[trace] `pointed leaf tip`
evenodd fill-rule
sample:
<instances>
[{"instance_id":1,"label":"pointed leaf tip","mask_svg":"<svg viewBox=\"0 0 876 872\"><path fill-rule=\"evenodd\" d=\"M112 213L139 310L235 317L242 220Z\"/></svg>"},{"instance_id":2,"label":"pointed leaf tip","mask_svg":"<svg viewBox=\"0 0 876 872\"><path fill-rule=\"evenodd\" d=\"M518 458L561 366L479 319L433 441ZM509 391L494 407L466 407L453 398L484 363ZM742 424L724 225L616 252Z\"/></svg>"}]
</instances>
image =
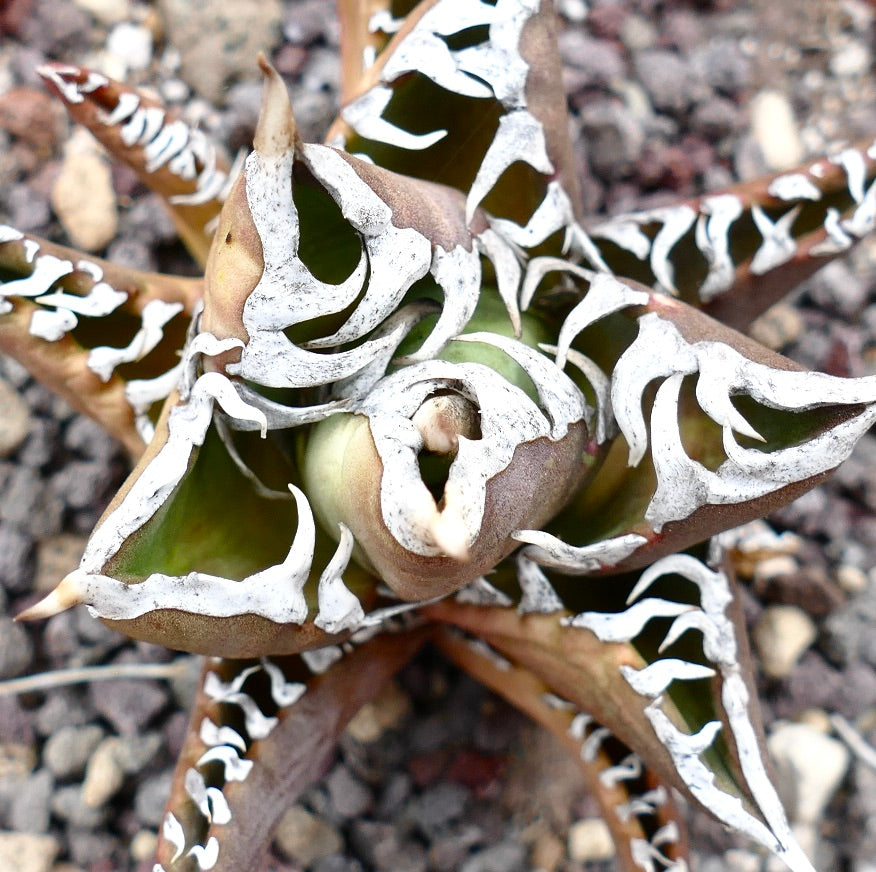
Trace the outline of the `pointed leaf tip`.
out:
<instances>
[{"instance_id":1,"label":"pointed leaf tip","mask_svg":"<svg viewBox=\"0 0 876 872\"><path fill-rule=\"evenodd\" d=\"M41 600L16 616L15 621L27 621L47 619L84 602L83 591L80 581L82 575L81 570L76 570L64 577L53 591Z\"/></svg>"},{"instance_id":2,"label":"pointed leaf tip","mask_svg":"<svg viewBox=\"0 0 876 872\"><path fill-rule=\"evenodd\" d=\"M277 157L300 144L291 104L284 81L274 67L269 62L261 52L258 57L258 64L264 76L264 87L259 118L254 137L254 149L265 156Z\"/></svg>"}]
</instances>

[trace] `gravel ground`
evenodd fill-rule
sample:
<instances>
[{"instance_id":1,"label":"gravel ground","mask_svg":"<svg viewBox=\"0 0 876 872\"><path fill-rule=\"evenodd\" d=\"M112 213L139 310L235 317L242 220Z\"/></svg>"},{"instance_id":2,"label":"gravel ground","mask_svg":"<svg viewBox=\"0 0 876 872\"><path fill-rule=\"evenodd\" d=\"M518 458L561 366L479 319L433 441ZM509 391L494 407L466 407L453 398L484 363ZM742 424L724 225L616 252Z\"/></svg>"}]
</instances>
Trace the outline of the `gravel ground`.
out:
<instances>
[{"instance_id":1,"label":"gravel ground","mask_svg":"<svg viewBox=\"0 0 876 872\"><path fill-rule=\"evenodd\" d=\"M792 164L840 141L876 134L872 3L809 0L695 3L619 0L589 4L560 2L568 24L561 41L587 207L595 215L654 205ZM8 0L0 9L0 220L62 242L68 237L119 262L173 272L193 269L158 204L125 169L113 168L104 199L53 195L80 141L32 72L44 59L77 61L152 88L234 151L249 142L260 90L252 58L265 45L288 82L304 139L318 140L335 110L337 26L327 0L158 2L150 5L120 0ZM613 868L590 800L556 745L501 702L427 651L350 727L330 775L287 813L265 869L358 870L608 870ZM828 715L838 714L876 740L876 479L876 439L870 435L830 483L771 519L797 535L794 553L756 571L744 596L764 670L762 701L780 771L794 770L800 798L793 806L805 839L816 833L819 869L873 872L876 853L876 773L829 736ZM185 730L192 671L186 658L176 681L121 680L0 698L0 869L42 872L148 869L173 764ZM86 535L128 468L121 448L37 384L13 361L0 361L0 612L11 616L75 565ZM811 367L849 376L876 373L876 243L827 268L757 324L758 337ZM171 651L123 640L79 610L27 627L0 616L0 679L72 665L172 661ZM698 816L691 828L702 871L763 869L760 859Z\"/></svg>"}]
</instances>

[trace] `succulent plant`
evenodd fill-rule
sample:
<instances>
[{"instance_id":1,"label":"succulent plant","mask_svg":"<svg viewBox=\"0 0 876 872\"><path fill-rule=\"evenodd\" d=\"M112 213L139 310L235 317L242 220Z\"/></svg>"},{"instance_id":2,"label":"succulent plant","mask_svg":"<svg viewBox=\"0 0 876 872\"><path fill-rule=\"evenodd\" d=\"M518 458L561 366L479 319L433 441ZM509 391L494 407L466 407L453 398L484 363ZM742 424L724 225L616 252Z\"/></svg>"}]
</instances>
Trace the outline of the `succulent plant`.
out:
<instances>
[{"instance_id":1,"label":"succulent plant","mask_svg":"<svg viewBox=\"0 0 876 872\"><path fill-rule=\"evenodd\" d=\"M164 823L155 869L250 869L287 802L320 775L346 722L427 641L568 744L601 807L625 870L687 869L685 829L669 788L779 856L795 872L813 868L791 833L766 764L732 559L745 534L733 530L821 482L876 419L876 378L844 379L804 370L738 332L801 279L872 231L876 216L876 144L857 145L788 173L669 207L598 220L584 219L572 160L551 5L547 0L438 0L405 4L341 2L345 103L323 146L301 142L283 81L263 59L264 97L252 153L238 167L224 167L204 135L171 118L159 103L85 68L52 64L40 72L70 113L166 200L183 240L204 267L203 280L140 274L0 225L0 347L120 439L139 460L91 536L79 567L20 618L43 619L77 603L126 635L209 656Z\"/></svg>"}]
</instances>

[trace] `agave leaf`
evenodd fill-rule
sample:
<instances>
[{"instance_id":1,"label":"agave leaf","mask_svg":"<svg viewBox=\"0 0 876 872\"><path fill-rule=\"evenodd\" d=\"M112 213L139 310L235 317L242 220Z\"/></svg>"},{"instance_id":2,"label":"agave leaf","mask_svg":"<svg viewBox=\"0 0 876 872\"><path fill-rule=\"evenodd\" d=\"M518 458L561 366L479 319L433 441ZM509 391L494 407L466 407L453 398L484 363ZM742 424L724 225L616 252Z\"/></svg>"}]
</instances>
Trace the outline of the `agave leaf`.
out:
<instances>
[{"instance_id":1,"label":"agave leaf","mask_svg":"<svg viewBox=\"0 0 876 872\"><path fill-rule=\"evenodd\" d=\"M72 119L87 128L106 148L114 158L129 165L138 175L142 182L163 197L179 234L193 256L201 265L205 263L212 239L212 224L240 167L241 155L233 167L229 167L205 133L171 117L161 102L87 68L72 65L52 63L41 67L39 71L47 85L64 103Z\"/></svg>"},{"instance_id":2,"label":"agave leaf","mask_svg":"<svg viewBox=\"0 0 876 872\"><path fill-rule=\"evenodd\" d=\"M862 142L792 170L743 183L684 202L647 211L622 214L590 226L589 231L611 271L676 295L735 329L744 330L761 313L823 265L847 251L874 228L876 221L876 150L873 142Z\"/></svg>"},{"instance_id":3,"label":"agave leaf","mask_svg":"<svg viewBox=\"0 0 876 872\"><path fill-rule=\"evenodd\" d=\"M555 50L555 14L551 4L461 3L456 0L440 0L417 4L364 79L361 92L346 104L326 140L405 175L447 184L467 194L466 214L469 221L480 203L492 216L513 221L521 229L541 208L549 229L520 240L533 246L573 222L579 210L579 189L572 162L558 60Z\"/></svg>"},{"instance_id":4,"label":"agave leaf","mask_svg":"<svg viewBox=\"0 0 876 872\"><path fill-rule=\"evenodd\" d=\"M19 360L39 379L79 410L89 415L125 444L132 456L140 455L153 427L146 414L170 392L181 346L190 317L203 292L203 281L128 269L33 236L25 235L5 225L0 228L0 349ZM121 347L102 344L110 335Z\"/></svg>"},{"instance_id":5,"label":"agave leaf","mask_svg":"<svg viewBox=\"0 0 876 872\"><path fill-rule=\"evenodd\" d=\"M530 671L505 659L484 643L445 628L435 638L435 643L453 662L550 731L570 753L583 774L590 793L597 801L611 833L619 863L624 872L637 872L644 858L659 860L669 867L681 870L689 860L686 826L672 795L663 785L656 783L638 757L617 741L611 742L607 730L574 705L551 692L549 686Z\"/></svg>"},{"instance_id":6,"label":"agave leaf","mask_svg":"<svg viewBox=\"0 0 876 872\"><path fill-rule=\"evenodd\" d=\"M470 605L446 600L425 609L429 616L473 633L498 652L497 668L512 674L516 663L535 674L555 694L608 729L652 767L662 781L671 784L718 819L770 849L794 870L813 869L794 839L769 776L744 632L744 622L728 568L715 566L721 555L716 547L709 567L689 555L674 555L656 563L638 578L613 578L611 595L599 579L584 587L582 582L541 574L541 586L552 591L553 606L536 609ZM531 565L520 575L521 590L532 584ZM597 749L604 735L588 731L586 737ZM590 604L594 609L569 613L580 604ZM501 667L502 657L512 661Z\"/></svg>"},{"instance_id":7,"label":"agave leaf","mask_svg":"<svg viewBox=\"0 0 876 872\"><path fill-rule=\"evenodd\" d=\"M347 654L334 647L301 657L247 661L209 660L205 665L185 746L178 761L171 794L161 828L155 869L164 872L212 868L215 863L225 872L247 872L256 866L276 823L297 796L322 775L330 765L341 732L360 707L377 695L391 676L411 658L428 638L428 629L368 640Z\"/></svg>"},{"instance_id":8,"label":"agave leaf","mask_svg":"<svg viewBox=\"0 0 876 872\"><path fill-rule=\"evenodd\" d=\"M631 547L611 558L618 568L635 567L773 510L819 482L845 458L876 417L876 379L845 380L800 370L796 365L677 300L607 276L593 275L569 266L563 268L577 281L590 281L588 292L568 314L559 334L556 353L560 366L577 367L583 359L608 374L611 413L619 434L591 489L584 489L547 532L521 531L516 538L531 545L526 552L542 563L587 573L613 565L602 552L613 545ZM537 279L545 272L538 260L529 264ZM589 544L577 549L560 540L581 541L582 535ZM639 333L631 339L630 318ZM544 305L553 305L549 289Z\"/></svg>"}]
</instances>

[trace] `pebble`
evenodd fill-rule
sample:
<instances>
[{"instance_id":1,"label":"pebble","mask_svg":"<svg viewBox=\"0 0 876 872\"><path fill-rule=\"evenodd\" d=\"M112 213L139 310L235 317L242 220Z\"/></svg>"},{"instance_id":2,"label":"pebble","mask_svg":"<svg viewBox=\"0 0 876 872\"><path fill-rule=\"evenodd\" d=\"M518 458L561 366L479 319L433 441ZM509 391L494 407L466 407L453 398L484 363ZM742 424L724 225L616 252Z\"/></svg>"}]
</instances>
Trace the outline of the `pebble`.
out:
<instances>
[{"instance_id":1,"label":"pebble","mask_svg":"<svg viewBox=\"0 0 876 872\"><path fill-rule=\"evenodd\" d=\"M212 103L222 103L226 83L233 78L258 78L255 59L259 51L271 52L279 39L282 14L280 0L236 0L231 6L223 0L160 0L157 7L164 20L166 36L180 54L180 76L199 95Z\"/></svg>"},{"instance_id":2,"label":"pebble","mask_svg":"<svg viewBox=\"0 0 876 872\"><path fill-rule=\"evenodd\" d=\"M33 770L36 764L36 753L32 745L18 742L5 741L0 744L0 778L18 779L27 777Z\"/></svg>"},{"instance_id":3,"label":"pebble","mask_svg":"<svg viewBox=\"0 0 876 872\"><path fill-rule=\"evenodd\" d=\"M118 792L124 782L126 776L139 773L153 760L163 743L159 733L147 733L143 735L126 737L110 736L103 740L97 747L88 762L82 787L84 800L90 805L99 806L105 803Z\"/></svg>"},{"instance_id":4,"label":"pebble","mask_svg":"<svg viewBox=\"0 0 876 872\"><path fill-rule=\"evenodd\" d=\"M856 566L845 564L836 568L836 581L840 588L849 593L859 593L867 588L869 583L868 574Z\"/></svg>"},{"instance_id":5,"label":"pebble","mask_svg":"<svg viewBox=\"0 0 876 872\"><path fill-rule=\"evenodd\" d=\"M157 775L147 778L139 785L136 793L134 807L139 820L147 826L158 828L162 824L166 804L171 791L173 776L172 770L168 770Z\"/></svg>"},{"instance_id":6,"label":"pebble","mask_svg":"<svg viewBox=\"0 0 876 872\"><path fill-rule=\"evenodd\" d=\"M354 777L344 765L337 765L325 779L325 784L329 792L332 804L336 812L342 816L349 818L361 816L367 812L373 804L373 797L371 792L365 784Z\"/></svg>"},{"instance_id":7,"label":"pebble","mask_svg":"<svg viewBox=\"0 0 876 872\"><path fill-rule=\"evenodd\" d=\"M505 841L492 846L474 854L465 861L460 868L460 872L522 872L526 867L524 846L518 842L509 842Z\"/></svg>"},{"instance_id":8,"label":"pebble","mask_svg":"<svg viewBox=\"0 0 876 872\"><path fill-rule=\"evenodd\" d=\"M0 869L21 872L50 872L53 867L53 862L59 851L59 846L56 840L51 836L32 833L22 833L0 832Z\"/></svg>"},{"instance_id":9,"label":"pebble","mask_svg":"<svg viewBox=\"0 0 876 872\"><path fill-rule=\"evenodd\" d=\"M112 28L108 36L106 47L108 52L121 60L127 71L140 71L146 69L152 60L153 48L152 34L147 27L129 22L121 22Z\"/></svg>"},{"instance_id":10,"label":"pebble","mask_svg":"<svg viewBox=\"0 0 876 872\"><path fill-rule=\"evenodd\" d=\"M6 811L5 823L8 828L20 832L47 832L49 824L51 799L55 789L55 783L50 771L41 769L26 778L6 780L0 789L12 800Z\"/></svg>"},{"instance_id":11,"label":"pebble","mask_svg":"<svg viewBox=\"0 0 876 872\"><path fill-rule=\"evenodd\" d=\"M796 606L784 605L771 605L765 609L753 632L753 642L758 652L764 673L770 678L781 679L790 675L803 652L810 646L817 636L817 630L813 621L803 610Z\"/></svg>"},{"instance_id":12,"label":"pebble","mask_svg":"<svg viewBox=\"0 0 876 872\"><path fill-rule=\"evenodd\" d=\"M350 721L347 727L348 734L358 741L364 743L376 741L386 730L395 728L402 723L409 714L411 709L410 699L401 689L396 682L390 682L376 698L362 707Z\"/></svg>"},{"instance_id":13,"label":"pebble","mask_svg":"<svg viewBox=\"0 0 876 872\"><path fill-rule=\"evenodd\" d=\"M86 251L95 252L104 249L115 236L118 228L118 208L109 165L105 157L100 152L90 135L83 131L83 137L75 133L65 149L60 172L52 189L51 200L53 208L73 245Z\"/></svg>"},{"instance_id":14,"label":"pebble","mask_svg":"<svg viewBox=\"0 0 876 872\"><path fill-rule=\"evenodd\" d=\"M698 73L679 55L674 52L661 49L652 49L640 53L636 56L634 64L637 77L646 90L654 106L660 111L676 115L684 112L693 104L709 96L708 88Z\"/></svg>"},{"instance_id":15,"label":"pebble","mask_svg":"<svg viewBox=\"0 0 876 872\"><path fill-rule=\"evenodd\" d=\"M154 681L130 679L96 682L89 686L89 695L97 711L101 713L123 737L132 737L142 733L145 727L168 703L169 695L166 688Z\"/></svg>"},{"instance_id":16,"label":"pebble","mask_svg":"<svg viewBox=\"0 0 876 872\"><path fill-rule=\"evenodd\" d=\"M309 866L319 859L339 852L343 846L342 836L330 823L312 814L298 804L287 810L281 818L274 835L274 843L286 858L305 867Z\"/></svg>"},{"instance_id":17,"label":"pebble","mask_svg":"<svg viewBox=\"0 0 876 872\"><path fill-rule=\"evenodd\" d=\"M0 520L0 585L11 591L18 591L27 589L32 578L34 545L32 538L12 524ZM9 496L4 491L2 501L4 505Z\"/></svg>"},{"instance_id":18,"label":"pebble","mask_svg":"<svg viewBox=\"0 0 876 872\"><path fill-rule=\"evenodd\" d=\"M530 857L530 864L535 872L553 872L558 868L566 853L565 844L553 832L545 831L539 834L534 843Z\"/></svg>"},{"instance_id":19,"label":"pebble","mask_svg":"<svg viewBox=\"0 0 876 872\"><path fill-rule=\"evenodd\" d=\"M866 44L858 41L852 41L838 49L830 59L830 71L837 77L851 77L865 75L870 71L873 60L871 51Z\"/></svg>"},{"instance_id":20,"label":"pebble","mask_svg":"<svg viewBox=\"0 0 876 872\"><path fill-rule=\"evenodd\" d=\"M52 798L51 807L54 815L71 826L77 829L93 830L101 826L107 819L108 811L106 807L96 807L84 801L82 790L79 785L67 785L56 788Z\"/></svg>"},{"instance_id":21,"label":"pebble","mask_svg":"<svg viewBox=\"0 0 876 872\"><path fill-rule=\"evenodd\" d=\"M33 586L34 591L49 592L69 573L78 567L80 559L84 551L87 540L86 536L70 533L63 533L38 542L36 552L37 568Z\"/></svg>"},{"instance_id":22,"label":"pebble","mask_svg":"<svg viewBox=\"0 0 876 872\"><path fill-rule=\"evenodd\" d=\"M6 457L13 453L24 441L28 434L31 424L31 415L27 405L9 383L4 379L0 378L0 408L4 409L0 420L0 457Z\"/></svg>"},{"instance_id":23,"label":"pebble","mask_svg":"<svg viewBox=\"0 0 876 872\"><path fill-rule=\"evenodd\" d=\"M158 840L157 834L151 830L143 829L136 833L130 841L129 851L132 858L138 863L150 861L154 856L157 848Z\"/></svg>"},{"instance_id":24,"label":"pebble","mask_svg":"<svg viewBox=\"0 0 876 872\"><path fill-rule=\"evenodd\" d=\"M568 832L568 850L570 859L579 862L591 862L611 859L615 854L615 847L607 824L600 818L588 818L574 822Z\"/></svg>"},{"instance_id":25,"label":"pebble","mask_svg":"<svg viewBox=\"0 0 876 872\"><path fill-rule=\"evenodd\" d=\"M6 679L24 674L29 668L32 662L34 653L30 635L23 625L15 622L9 617L0 617L0 679Z\"/></svg>"},{"instance_id":26,"label":"pebble","mask_svg":"<svg viewBox=\"0 0 876 872\"><path fill-rule=\"evenodd\" d=\"M775 768L777 788L784 801L786 810L793 821L799 823L816 823L845 775L850 762L850 753L844 744L805 724L785 723L775 728L766 743Z\"/></svg>"},{"instance_id":27,"label":"pebble","mask_svg":"<svg viewBox=\"0 0 876 872\"><path fill-rule=\"evenodd\" d=\"M452 821L463 817L469 797L469 792L461 786L453 783L439 782L412 800L405 812L405 816L415 828L427 838L433 837L437 831Z\"/></svg>"},{"instance_id":28,"label":"pebble","mask_svg":"<svg viewBox=\"0 0 876 872\"><path fill-rule=\"evenodd\" d=\"M75 778L82 775L90 757L104 737L104 731L98 725L89 725L82 727L66 726L49 737L43 749L43 761L49 770L59 779Z\"/></svg>"},{"instance_id":29,"label":"pebble","mask_svg":"<svg viewBox=\"0 0 876 872\"><path fill-rule=\"evenodd\" d=\"M768 169L772 171L780 171L792 169L804 160L804 151L792 105L786 95L776 90L762 90L752 99L749 106L753 139L759 147Z\"/></svg>"},{"instance_id":30,"label":"pebble","mask_svg":"<svg viewBox=\"0 0 876 872\"><path fill-rule=\"evenodd\" d=\"M752 323L749 331L751 336L762 344L773 350L779 350L800 339L804 330L804 320L798 309L790 304L780 302L771 307Z\"/></svg>"}]
</instances>

